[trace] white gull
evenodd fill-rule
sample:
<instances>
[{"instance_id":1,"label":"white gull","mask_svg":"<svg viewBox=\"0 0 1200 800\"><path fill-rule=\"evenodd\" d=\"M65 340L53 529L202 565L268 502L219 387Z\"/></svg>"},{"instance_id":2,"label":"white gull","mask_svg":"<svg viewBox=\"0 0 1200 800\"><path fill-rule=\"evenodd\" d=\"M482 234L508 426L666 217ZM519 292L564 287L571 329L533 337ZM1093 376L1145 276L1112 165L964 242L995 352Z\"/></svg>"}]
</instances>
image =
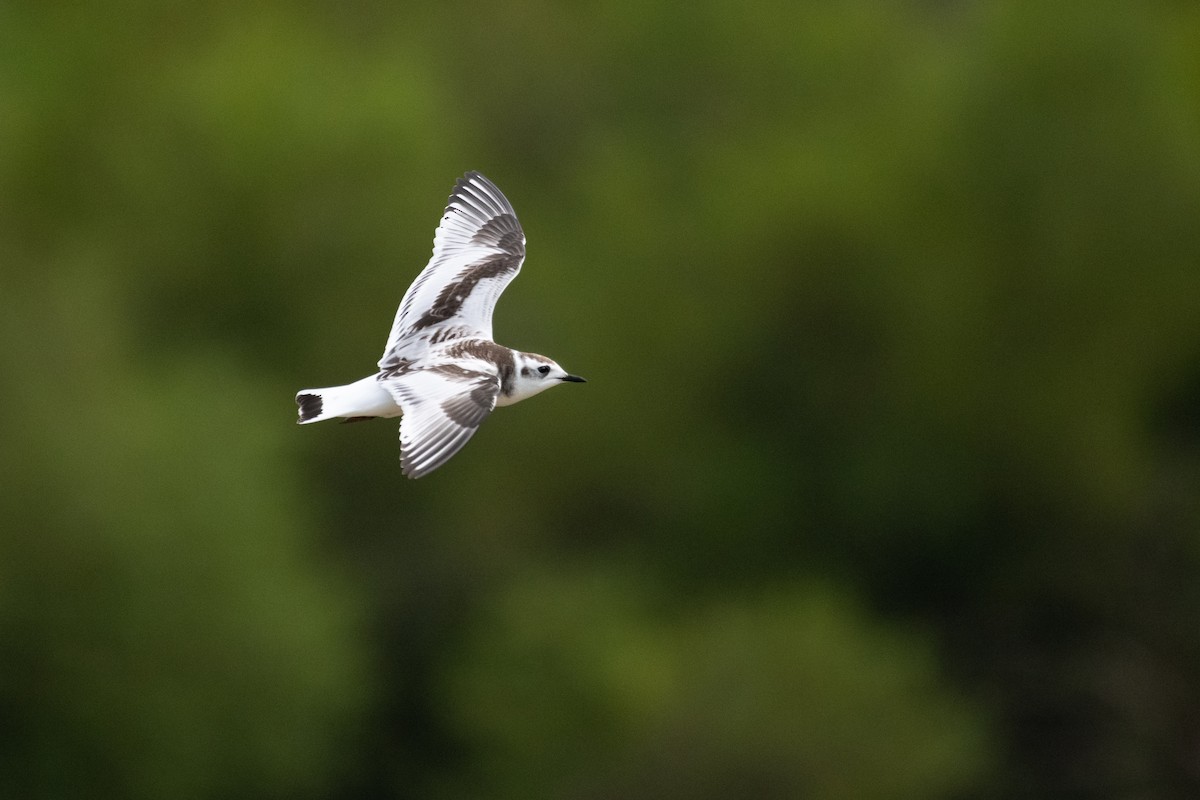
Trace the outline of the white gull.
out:
<instances>
[{"instance_id":1,"label":"white gull","mask_svg":"<svg viewBox=\"0 0 1200 800\"><path fill-rule=\"evenodd\" d=\"M415 480L438 468L462 448L496 406L511 405L563 382L585 382L545 356L513 350L492 341L492 314L499 296L520 270L525 256L525 237L511 204L493 183L474 170L457 181L434 237L433 256L402 298L377 373L343 386L301 390L296 396L300 424L338 417L348 420L403 416L400 427L402 473Z\"/></svg>"}]
</instances>

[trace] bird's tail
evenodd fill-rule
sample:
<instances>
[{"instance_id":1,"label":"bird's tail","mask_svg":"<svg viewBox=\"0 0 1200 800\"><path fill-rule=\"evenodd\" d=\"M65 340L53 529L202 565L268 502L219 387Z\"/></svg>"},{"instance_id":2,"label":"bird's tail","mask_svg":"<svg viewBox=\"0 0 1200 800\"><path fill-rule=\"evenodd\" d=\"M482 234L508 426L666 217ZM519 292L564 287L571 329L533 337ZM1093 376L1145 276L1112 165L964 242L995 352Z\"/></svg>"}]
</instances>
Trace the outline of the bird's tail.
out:
<instances>
[{"instance_id":1,"label":"bird's tail","mask_svg":"<svg viewBox=\"0 0 1200 800\"><path fill-rule=\"evenodd\" d=\"M337 415L327 408L326 396L335 394L337 389L325 388L323 389L309 389L301 390L296 396L296 401L298 405L298 424L302 424L321 421Z\"/></svg>"},{"instance_id":2,"label":"bird's tail","mask_svg":"<svg viewBox=\"0 0 1200 800\"><path fill-rule=\"evenodd\" d=\"M302 390L296 394L299 425L338 417L348 419L397 416L400 411L389 393L379 385L374 375L351 384L340 386Z\"/></svg>"},{"instance_id":3,"label":"bird's tail","mask_svg":"<svg viewBox=\"0 0 1200 800\"><path fill-rule=\"evenodd\" d=\"M353 385L301 390L296 396L298 408L298 424L317 422L337 417L350 418L358 417L362 411L362 404Z\"/></svg>"}]
</instances>

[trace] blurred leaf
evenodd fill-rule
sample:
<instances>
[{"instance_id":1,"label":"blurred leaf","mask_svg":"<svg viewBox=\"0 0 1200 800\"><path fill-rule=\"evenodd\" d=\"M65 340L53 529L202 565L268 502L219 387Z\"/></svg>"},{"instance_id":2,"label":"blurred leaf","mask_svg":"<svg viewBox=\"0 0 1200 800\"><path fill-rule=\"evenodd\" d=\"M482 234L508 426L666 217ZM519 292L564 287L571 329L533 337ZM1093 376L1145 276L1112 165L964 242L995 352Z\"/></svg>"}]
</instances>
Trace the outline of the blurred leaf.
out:
<instances>
[{"instance_id":1,"label":"blurred leaf","mask_svg":"<svg viewBox=\"0 0 1200 800\"><path fill-rule=\"evenodd\" d=\"M917 639L879 628L834 593L821 590L772 592L753 602L717 602L680 620L644 595L643 580L608 569L580 573L559 567L553 573L525 574L504 590L476 622L475 633L456 659L446 698L461 735L480 752L475 783L462 787L461 796L626 797L945 797L978 777L986 761L984 729L978 714L939 685L933 653Z\"/></svg>"}]
</instances>

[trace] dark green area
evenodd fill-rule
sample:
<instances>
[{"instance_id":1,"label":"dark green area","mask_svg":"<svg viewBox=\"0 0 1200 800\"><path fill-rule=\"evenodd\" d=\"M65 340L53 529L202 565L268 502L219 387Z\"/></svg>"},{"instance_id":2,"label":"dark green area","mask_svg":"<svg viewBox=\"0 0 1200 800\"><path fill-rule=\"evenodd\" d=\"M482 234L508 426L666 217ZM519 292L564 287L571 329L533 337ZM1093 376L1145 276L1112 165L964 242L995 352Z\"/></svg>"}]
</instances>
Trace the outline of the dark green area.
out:
<instances>
[{"instance_id":1,"label":"dark green area","mask_svg":"<svg viewBox=\"0 0 1200 800\"><path fill-rule=\"evenodd\" d=\"M0 4L0 796L19 798L1159 798L1200 796L1200 8L1181 2L544 3L156 3ZM294 391L352 381L373 370L399 298L425 262L445 196L467 168L487 173L513 200L529 238L529 260L495 315L501 343L546 354L590 380L498 412L448 465L419 483L401 478L395 422L295 427Z\"/></svg>"}]
</instances>

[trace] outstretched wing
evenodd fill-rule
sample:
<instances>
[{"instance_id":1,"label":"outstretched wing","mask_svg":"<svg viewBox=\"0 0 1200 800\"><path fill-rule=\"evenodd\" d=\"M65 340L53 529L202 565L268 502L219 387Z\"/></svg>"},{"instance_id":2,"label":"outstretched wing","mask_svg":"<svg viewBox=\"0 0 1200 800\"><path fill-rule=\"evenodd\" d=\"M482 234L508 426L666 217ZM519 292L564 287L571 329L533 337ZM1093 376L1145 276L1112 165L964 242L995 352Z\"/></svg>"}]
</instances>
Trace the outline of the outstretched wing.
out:
<instances>
[{"instance_id":1,"label":"outstretched wing","mask_svg":"<svg viewBox=\"0 0 1200 800\"><path fill-rule=\"evenodd\" d=\"M454 364L436 365L381 382L391 393L403 410L400 433L402 472L410 478L420 478L442 465L462 448L495 407L500 385L498 373L472 361L470 368Z\"/></svg>"},{"instance_id":2,"label":"outstretched wing","mask_svg":"<svg viewBox=\"0 0 1200 800\"><path fill-rule=\"evenodd\" d=\"M378 365L386 372L392 364L421 354L431 344L467 336L492 339L492 315L496 300L519 271L525 256L525 237L511 204L494 184L478 172L469 172L456 183L435 236L431 260L407 291L400 305L382 358Z\"/></svg>"}]
</instances>

